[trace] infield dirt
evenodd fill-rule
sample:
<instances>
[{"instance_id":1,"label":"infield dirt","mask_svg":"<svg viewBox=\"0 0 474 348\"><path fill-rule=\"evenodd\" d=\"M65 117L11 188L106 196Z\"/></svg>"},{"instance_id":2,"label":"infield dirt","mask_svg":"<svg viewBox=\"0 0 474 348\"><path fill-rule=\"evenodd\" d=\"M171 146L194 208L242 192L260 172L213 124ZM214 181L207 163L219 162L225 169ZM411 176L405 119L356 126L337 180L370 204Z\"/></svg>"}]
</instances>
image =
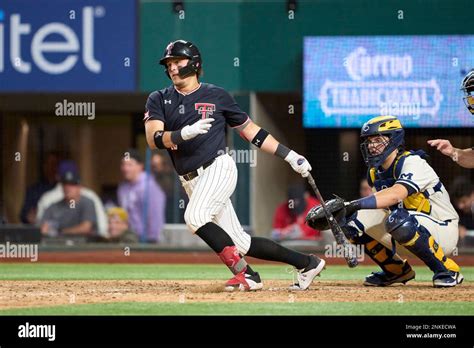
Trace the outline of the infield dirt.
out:
<instances>
[{"instance_id":1,"label":"infield dirt","mask_svg":"<svg viewBox=\"0 0 474 348\"><path fill-rule=\"evenodd\" d=\"M289 282L280 280L270 281L264 281L264 290L256 292L236 292L230 293L223 290L224 281L168 280L117 280L29 281L2 281L0 297L0 309L81 304L121 302L157 302L180 303L208 302L219 303L292 302L395 302L401 299L405 302L421 301L434 302L471 301L474 297L474 283L465 283L455 288L447 289L434 289L429 282L410 282L409 284L382 288L371 288L362 286L361 281L322 281L314 283L308 291L291 291L287 289Z\"/></svg>"}]
</instances>

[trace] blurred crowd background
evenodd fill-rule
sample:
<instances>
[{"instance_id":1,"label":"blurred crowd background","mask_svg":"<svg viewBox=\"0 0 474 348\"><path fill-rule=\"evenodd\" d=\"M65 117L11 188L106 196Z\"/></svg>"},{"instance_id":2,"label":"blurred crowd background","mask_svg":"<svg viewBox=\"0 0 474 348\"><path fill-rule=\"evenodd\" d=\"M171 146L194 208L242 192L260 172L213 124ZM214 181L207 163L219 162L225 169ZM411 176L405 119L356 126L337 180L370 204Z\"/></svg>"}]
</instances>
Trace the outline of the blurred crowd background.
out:
<instances>
[{"instance_id":1,"label":"blurred crowd background","mask_svg":"<svg viewBox=\"0 0 474 348\"><path fill-rule=\"evenodd\" d=\"M311 162L314 176L324 197L329 198L334 193L347 199L353 199L371 193L365 180L366 170L359 149L360 125L336 125L308 122L314 115L306 111L305 86L309 83L305 74L305 37L330 37L420 35L457 35L462 50L469 50L474 28L471 24L473 5L471 0L425 2L421 0L373 2L369 0L299 1L186 1L94 0L73 2L56 0L20 0L2 4L0 14L0 129L2 136L0 172L1 188L0 214L4 228L37 228L45 240L98 242L142 243L182 246L196 245L182 221L187 199L166 152L147 150L143 122L144 105L149 92L169 86L170 82L158 62L168 42L178 39L192 40L199 48L203 58L203 81L221 86L232 93L242 109L283 143L305 155ZM325 235L304 225L304 215L317 202L303 180L297 177L285 162L257 151L230 129L227 134L229 151L236 161L239 172L237 189L232 199L243 226L250 233L285 241L294 240L317 244ZM455 103L456 112L462 109L466 114L454 128L445 125L451 109L442 107L430 119L430 127L421 122L408 124L406 142L408 148L423 149L431 156L432 165L448 190L461 218L460 234L463 246L470 246L474 237L474 172L459 166L426 144L428 139L445 138L461 149L473 146L473 119L465 108L458 87L442 90L441 102ZM474 67L474 58L465 58L446 46L431 54L448 57L445 65L430 67L440 80L461 81L466 72ZM324 65L344 73L344 62L328 51ZM378 53L389 55L393 47L385 46ZM358 116L367 119L377 114L368 112ZM61 43L54 47L46 45L48 41ZM335 76L318 77L318 83ZM326 54L322 46L318 54ZM288 209L290 200L296 205Z\"/></svg>"}]
</instances>

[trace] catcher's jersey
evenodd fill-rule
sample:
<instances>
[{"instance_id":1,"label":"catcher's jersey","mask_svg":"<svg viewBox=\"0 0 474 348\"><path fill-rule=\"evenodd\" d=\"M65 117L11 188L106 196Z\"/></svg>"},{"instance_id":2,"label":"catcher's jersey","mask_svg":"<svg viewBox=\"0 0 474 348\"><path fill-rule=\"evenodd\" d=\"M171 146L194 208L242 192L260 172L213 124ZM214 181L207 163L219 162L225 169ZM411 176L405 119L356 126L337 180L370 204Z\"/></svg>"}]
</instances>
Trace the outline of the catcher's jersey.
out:
<instances>
[{"instance_id":1,"label":"catcher's jersey","mask_svg":"<svg viewBox=\"0 0 474 348\"><path fill-rule=\"evenodd\" d=\"M372 168L369 171L368 180L370 185L377 191L393 186L395 183L400 184L406 187L408 191L408 196L404 201L397 205L390 207L390 211L399 208L404 208L410 211L415 211L422 212L442 221L459 219L458 215L451 203L449 195L436 173L423 157L425 157L425 153L421 150L417 151L406 151L399 156L387 170L382 171Z\"/></svg>"}]
</instances>

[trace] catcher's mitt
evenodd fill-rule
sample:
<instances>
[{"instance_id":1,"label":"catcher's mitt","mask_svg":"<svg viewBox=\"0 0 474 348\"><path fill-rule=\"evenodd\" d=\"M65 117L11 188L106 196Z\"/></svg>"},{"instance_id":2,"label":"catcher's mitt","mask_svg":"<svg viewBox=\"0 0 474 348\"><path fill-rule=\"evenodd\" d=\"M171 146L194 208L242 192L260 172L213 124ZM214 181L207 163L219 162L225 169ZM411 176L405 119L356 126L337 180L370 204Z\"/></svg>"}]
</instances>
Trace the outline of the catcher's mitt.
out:
<instances>
[{"instance_id":1,"label":"catcher's mitt","mask_svg":"<svg viewBox=\"0 0 474 348\"><path fill-rule=\"evenodd\" d=\"M331 229L326 218L322 205L317 205L311 209L308 213L306 217L306 223L311 227L317 230L324 230ZM346 212L344 199L336 196L336 198L329 200L325 202L326 208L329 212L331 212L337 222L341 224L345 223Z\"/></svg>"}]
</instances>

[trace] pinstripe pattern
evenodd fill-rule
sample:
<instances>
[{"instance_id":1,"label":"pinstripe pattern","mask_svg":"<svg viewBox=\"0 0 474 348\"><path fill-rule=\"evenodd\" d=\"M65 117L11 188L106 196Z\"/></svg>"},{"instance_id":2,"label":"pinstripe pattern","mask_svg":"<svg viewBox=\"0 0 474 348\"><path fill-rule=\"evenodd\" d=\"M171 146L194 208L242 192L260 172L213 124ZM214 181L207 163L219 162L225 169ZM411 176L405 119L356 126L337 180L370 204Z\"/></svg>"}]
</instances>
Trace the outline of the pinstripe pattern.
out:
<instances>
[{"instance_id":1,"label":"pinstripe pattern","mask_svg":"<svg viewBox=\"0 0 474 348\"><path fill-rule=\"evenodd\" d=\"M228 154L217 157L215 162L205 170L197 177L190 181L186 181L180 177L180 180L189 198L189 202L184 215L185 222L190 230L194 233L202 226L209 222L213 222L219 225L230 236L240 253L246 254L250 247L251 237L243 229L239 221L232 204L230 198L235 189L237 181L237 169L234 161Z\"/></svg>"}]
</instances>

